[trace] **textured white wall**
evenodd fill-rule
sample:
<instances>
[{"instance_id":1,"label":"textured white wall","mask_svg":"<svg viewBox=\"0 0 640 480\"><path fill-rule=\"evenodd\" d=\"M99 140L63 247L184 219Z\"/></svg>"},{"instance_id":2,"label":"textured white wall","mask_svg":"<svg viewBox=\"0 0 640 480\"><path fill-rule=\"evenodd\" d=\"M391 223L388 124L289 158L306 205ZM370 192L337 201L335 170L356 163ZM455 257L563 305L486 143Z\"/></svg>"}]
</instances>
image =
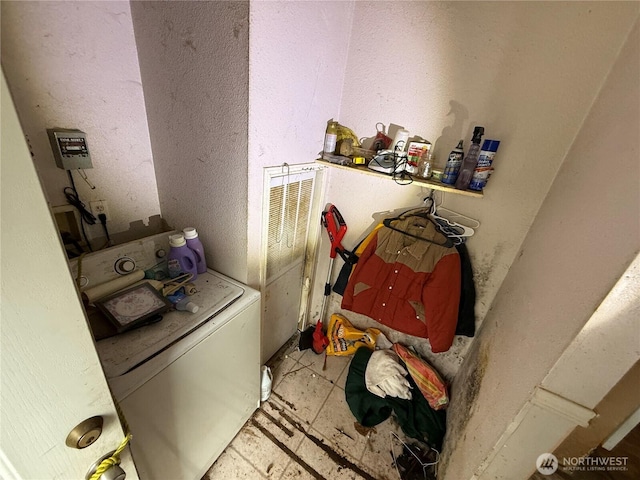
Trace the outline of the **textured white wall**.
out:
<instances>
[{"instance_id":1,"label":"textured white wall","mask_svg":"<svg viewBox=\"0 0 640 480\"><path fill-rule=\"evenodd\" d=\"M442 162L460 137L468 148L474 124L485 126L488 137L503 141L496 157L496 171L482 200L446 194L445 205L479 219L482 225L468 246L473 256L478 294L477 313L481 322L511 265L539 207L621 45L632 20L633 4L576 3L546 4L514 2L349 2L251 2L249 173L249 265L258 265L259 241L263 166L314 160L321 148L326 119L334 117L361 136L373 136L376 122L401 125L435 143L436 156ZM395 185L392 181L331 169L324 201L336 204L350 227L343 243L349 248L372 222L372 213L417 204L430 192L424 188ZM451 352L430 359L450 377L456 373L469 342L460 337ZM322 233L311 317L317 317L328 260L328 244ZM397 339L414 345L428 355L428 345L405 336Z\"/></svg>"},{"instance_id":2,"label":"textured white wall","mask_svg":"<svg viewBox=\"0 0 640 480\"><path fill-rule=\"evenodd\" d=\"M327 120L339 116L340 105L353 7L352 2L326 1L295 2L277 1L252 1L250 17L249 152L249 182L248 195L249 211L247 228L249 283L254 286L259 284L260 244L262 225L263 167L312 162L321 150Z\"/></svg>"},{"instance_id":3,"label":"textured white wall","mask_svg":"<svg viewBox=\"0 0 640 480\"><path fill-rule=\"evenodd\" d=\"M248 94L248 2L135 2L131 4L148 116L162 214L169 224L180 229L186 226L196 226L205 249L208 266L243 282L247 282L247 128Z\"/></svg>"},{"instance_id":4,"label":"textured white wall","mask_svg":"<svg viewBox=\"0 0 640 480\"><path fill-rule=\"evenodd\" d=\"M50 127L77 128L86 132L94 168L85 171L96 189L92 191L76 173L74 177L82 200L88 205L91 200L107 200L109 214L108 225L112 233L126 231L131 222L159 214L160 210L136 49L130 11L129 2L114 1L110 2L1 2L2 64L25 132L30 142L34 160L50 204L54 206L67 204L62 192L69 183L66 171L56 168L46 131ZM98 225L92 228L96 236L102 236L102 228Z\"/></svg>"},{"instance_id":5,"label":"textured white wall","mask_svg":"<svg viewBox=\"0 0 640 480\"><path fill-rule=\"evenodd\" d=\"M482 200L450 194L445 194L445 206L479 219L481 226L468 244L474 264L478 294L477 312L480 320L484 317L520 246L534 217L633 21L634 4L583 3L492 2L356 2L340 119L362 136L372 136L376 122L399 124L434 143L436 158L441 165L459 139L463 138L467 150L475 124L485 126L486 138L502 140L494 164L496 171L489 183ZM368 181L354 179L347 198L358 198L361 215L368 215L387 191L371 196ZM402 206L408 187L395 187L398 206ZM329 189L329 198L337 198L345 189L339 183Z\"/></svg>"},{"instance_id":6,"label":"textured white wall","mask_svg":"<svg viewBox=\"0 0 640 480\"><path fill-rule=\"evenodd\" d=\"M579 332L640 251L640 194L638 190L640 141L638 134L640 130L640 23L637 3L625 24L635 20L635 25L586 118L500 290L469 355L454 382L452 394L459 400L451 403L449 431L445 447L446 479L469 478L529 396L534 387L541 382L567 347ZM637 298L620 299L621 316L628 314ZM620 361L614 349L607 348L605 359L613 365ZM547 384L566 395L556 382ZM631 328L627 335L637 338L638 332ZM592 407L595 400L584 397L587 406ZM595 383L600 381L598 375L591 377ZM590 365L581 365L583 369L593 370ZM594 320L604 313L597 311ZM609 321L617 321L614 313Z\"/></svg>"}]
</instances>

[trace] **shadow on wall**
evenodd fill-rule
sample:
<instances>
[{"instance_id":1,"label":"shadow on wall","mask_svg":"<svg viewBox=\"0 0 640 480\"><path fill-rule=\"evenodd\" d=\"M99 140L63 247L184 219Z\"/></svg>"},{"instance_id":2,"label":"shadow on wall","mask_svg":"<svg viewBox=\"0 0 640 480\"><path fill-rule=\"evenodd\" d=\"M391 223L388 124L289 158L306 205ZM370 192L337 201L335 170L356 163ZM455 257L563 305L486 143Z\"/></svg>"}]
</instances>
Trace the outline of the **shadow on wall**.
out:
<instances>
[{"instance_id":1,"label":"shadow on wall","mask_svg":"<svg viewBox=\"0 0 640 480\"><path fill-rule=\"evenodd\" d=\"M463 127L466 121L469 117L469 113L467 108L456 100L449 100L450 110L446 117L454 116L452 125L446 126L442 131L440 135L435 141L433 151L438 152L441 158L436 157L438 164L444 166L446 162L446 156L450 150L454 148L460 140L465 138L465 132L463 132Z\"/></svg>"},{"instance_id":2,"label":"shadow on wall","mask_svg":"<svg viewBox=\"0 0 640 480\"><path fill-rule=\"evenodd\" d=\"M447 431L444 441L443 449L438 470L441 477L445 476L450 454L455 449L459 438L470 418L475 412L475 405L489 361L490 341L485 342L480 336L473 342L463 365L453 381L450 391L451 402L447 414Z\"/></svg>"}]
</instances>

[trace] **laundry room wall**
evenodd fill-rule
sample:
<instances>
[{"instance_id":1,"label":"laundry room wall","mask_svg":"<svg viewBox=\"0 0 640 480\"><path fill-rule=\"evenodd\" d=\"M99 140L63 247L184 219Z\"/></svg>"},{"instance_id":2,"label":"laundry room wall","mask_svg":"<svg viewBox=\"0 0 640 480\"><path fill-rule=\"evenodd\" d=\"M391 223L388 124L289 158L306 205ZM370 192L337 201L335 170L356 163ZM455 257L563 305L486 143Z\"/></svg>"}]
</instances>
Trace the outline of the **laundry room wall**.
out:
<instances>
[{"instance_id":1,"label":"laundry room wall","mask_svg":"<svg viewBox=\"0 0 640 480\"><path fill-rule=\"evenodd\" d=\"M129 2L121 1L99 2L12 2L1 3L1 37L2 65L50 206L66 205L63 188L70 186L67 172L56 167L46 130L51 127L76 128L86 132L94 168L85 170L90 181L96 187L93 191L77 173L73 174L82 201L88 206L91 200L107 200L108 226L112 234L129 230L129 223L160 214L160 208ZM90 237L103 236L101 225L86 228Z\"/></svg>"},{"instance_id":2,"label":"laundry room wall","mask_svg":"<svg viewBox=\"0 0 640 480\"><path fill-rule=\"evenodd\" d=\"M510 2L356 2L339 120L363 136L374 135L376 122L400 125L434 143L437 164L442 167L450 151L461 138L467 151L474 125L485 126L485 138L502 140L494 162L495 171L481 199L446 193L436 195L450 208L479 220L481 225L468 245L472 257L478 294L477 309L478 322L484 318L560 166L615 58L633 21L634 3L612 5L605 2L565 3ZM418 188L392 185L392 190L380 190L367 178L351 175L347 181L341 171L331 175L327 198L339 205L354 234L370 223L370 213L391 204L402 207L411 189L418 198Z\"/></svg>"},{"instance_id":3,"label":"laundry room wall","mask_svg":"<svg viewBox=\"0 0 640 480\"><path fill-rule=\"evenodd\" d=\"M314 2L252 1L250 17L249 151L248 160L249 178L248 199L249 209L247 231L249 242L248 254L249 284L259 285L263 205L263 168L273 166L313 162L321 151L327 120L339 116L346 62L346 53L350 36L353 2L331 1Z\"/></svg>"},{"instance_id":4,"label":"laundry room wall","mask_svg":"<svg viewBox=\"0 0 640 480\"><path fill-rule=\"evenodd\" d=\"M443 166L446 156L461 137L468 149L474 125L484 125L487 137L502 140L495 162L496 169L482 199L437 193L446 206L478 219L482 224L469 243L476 275L478 324L483 320L558 170L624 40L633 17L634 4L575 3L551 4L512 2L340 2L251 2L249 189L249 232L260 232L261 168L267 165L308 162L318 157L327 120L333 117L354 130L361 137L374 135L376 122L402 126L434 143L437 162ZM373 222L372 213L418 204L430 191L424 188L396 185L390 180L330 168L324 202L335 203L347 221L348 231L343 244L350 248ZM322 232L311 317L318 317L328 260L329 245ZM469 342L461 338L455 352L439 364L449 377L455 375ZM249 233L249 243L259 242L259 236ZM332 310L338 308L340 298L333 298ZM287 61L289 52L295 52L295 59ZM409 344L416 339L398 337Z\"/></svg>"},{"instance_id":5,"label":"laundry room wall","mask_svg":"<svg viewBox=\"0 0 640 480\"><path fill-rule=\"evenodd\" d=\"M459 401L451 405L449 429L443 462L446 470L445 479L470 478L537 385L541 383L563 352L594 313L640 250L640 194L637 187L640 174L639 153L640 105L640 8L636 4L635 12L629 12L629 20L636 22L627 39L581 127L502 286L468 357L453 386L452 395L458 395ZM638 298L620 299L613 312L607 311L611 323L637 309ZM603 159L611 159L616 175L603 177ZM615 351L611 350L607 359L613 365L622 364ZM535 460L542 452L531 452L531 470L535 470ZM573 386L571 380L559 383L569 391ZM583 370L590 371L591 365L582 365ZM639 353L625 349L625 355ZM628 333L637 338L637 329ZM604 383L596 375L594 382Z\"/></svg>"},{"instance_id":6,"label":"laundry room wall","mask_svg":"<svg viewBox=\"0 0 640 480\"><path fill-rule=\"evenodd\" d=\"M248 188L247 143L248 89L248 42L249 2L213 2L132 2L131 6L147 110L150 135L153 149L161 210L168 223L180 229L186 226L196 226L205 249L208 265L218 271L246 283L248 274L247 255Z\"/></svg>"}]
</instances>

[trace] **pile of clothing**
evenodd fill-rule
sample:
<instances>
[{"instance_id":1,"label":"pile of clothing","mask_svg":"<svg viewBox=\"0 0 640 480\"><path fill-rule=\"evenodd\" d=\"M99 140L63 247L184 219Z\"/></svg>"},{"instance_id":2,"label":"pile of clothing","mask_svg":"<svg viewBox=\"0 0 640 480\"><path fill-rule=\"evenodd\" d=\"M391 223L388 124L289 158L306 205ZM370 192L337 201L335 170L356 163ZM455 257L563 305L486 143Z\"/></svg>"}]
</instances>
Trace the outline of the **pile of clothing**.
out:
<instances>
[{"instance_id":1,"label":"pile of clothing","mask_svg":"<svg viewBox=\"0 0 640 480\"><path fill-rule=\"evenodd\" d=\"M373 351L363 346L356 351L350 364L345 387L346 400L352 413L360 424L365 427L373 427L388 419L394 413L399 425L407 436L419 440L440 451L446 428L446 415L444 409L448 404L447 386L436 371L413 352L399 344L394 344L392 348Z\"/></svg>"}]
</instances>

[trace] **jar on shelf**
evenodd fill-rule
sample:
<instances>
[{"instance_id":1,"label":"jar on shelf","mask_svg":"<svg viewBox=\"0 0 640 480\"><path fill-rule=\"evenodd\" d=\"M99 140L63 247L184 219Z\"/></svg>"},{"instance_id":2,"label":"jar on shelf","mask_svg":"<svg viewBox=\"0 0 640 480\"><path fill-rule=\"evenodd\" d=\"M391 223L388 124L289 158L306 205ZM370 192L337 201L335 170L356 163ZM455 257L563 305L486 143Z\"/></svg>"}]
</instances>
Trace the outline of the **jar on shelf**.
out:
<instances>
[{"instance_id":1,"label":"jar on shelf","mask_svg":"<svg viewBox=\"0 0 640 480\"><path fill-rule=\"evenodd\" d=\"M338 122L330 120L327 125L324 142L323 149L323 154L334 154L336 150L337 137L338 129Z\"/></svg>"},{"instance_id":2,"label":"jar on shelf","mask_svg":"<svg viewBox=\"0 0 640 480\"><path fill-rule=\"evenodd\" d=\"M433 155L430 150L426 150L421 157L418 164L417 175L422 178L427 179L431 178L432 174L432 166L435 159Z\"/></svg>"}]
</instances>

